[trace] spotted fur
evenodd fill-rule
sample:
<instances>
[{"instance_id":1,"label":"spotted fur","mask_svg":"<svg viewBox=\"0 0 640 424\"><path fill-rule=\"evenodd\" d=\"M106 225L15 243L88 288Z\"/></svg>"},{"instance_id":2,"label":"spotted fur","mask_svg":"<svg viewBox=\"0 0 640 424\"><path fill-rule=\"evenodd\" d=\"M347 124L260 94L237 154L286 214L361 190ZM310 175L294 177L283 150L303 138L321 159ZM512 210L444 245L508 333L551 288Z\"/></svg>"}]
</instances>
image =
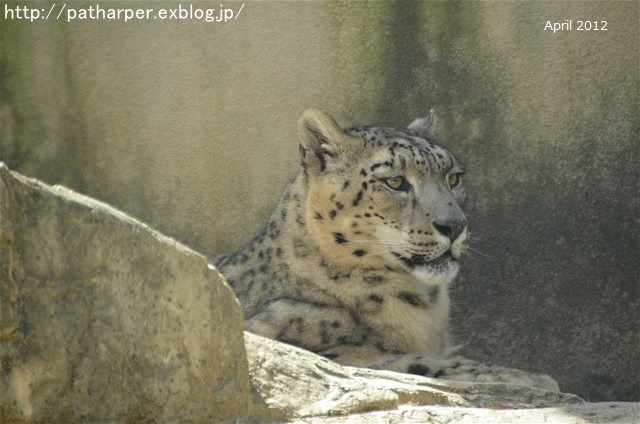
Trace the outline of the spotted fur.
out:
<instances>
[{"instance_id":1,"label":"spotted fur","mask_svg":"<svg viewBox=\"0 0 640 424\"><path fill-rule=\"evenodd\" d=\"M405 129L374 127L339 128L333 119L321 111L311 109L304 112L298 123L300 146L301 170L285 190L266 226L241 251L218 257L215 262L234 290L241 303L248 331L307 349L343 364L385 369L444 378L492 381L507 381L557 389L556 383L548 377L531 375L520 371L488 366L464 359L446 357L449 308L448 286L458 272L459 260L468 247L469 233L465 216L461 209L466 194L463 178L463 166L452 153L436 141L429 130L434 113L413 122Z\"/></svg>"}]
</instances>

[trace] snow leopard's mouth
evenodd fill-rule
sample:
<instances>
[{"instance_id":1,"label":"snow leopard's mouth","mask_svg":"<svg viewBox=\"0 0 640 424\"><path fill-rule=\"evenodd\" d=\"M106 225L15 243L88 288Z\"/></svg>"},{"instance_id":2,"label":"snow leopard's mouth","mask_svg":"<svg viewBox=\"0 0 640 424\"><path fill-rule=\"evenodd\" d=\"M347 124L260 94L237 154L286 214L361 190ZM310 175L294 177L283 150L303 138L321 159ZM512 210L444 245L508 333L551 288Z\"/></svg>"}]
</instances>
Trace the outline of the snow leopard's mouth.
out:
<instances>
[{"instance_id":1,"label":"snow leopard's mouth","mask_svg":"<svg viewBox=\"0 0 640 424\"><path fill-rule=\"evenodd\" d=\"M407 257L396 255L398 258L410 268L414 268L420 266L435 267L439 267L446 264L451 260L457 260L452 254L450 250L448 250L440 256L434 259L428 260L425 255L413 255L407 258Z\"/></svg>"}]
</instances>

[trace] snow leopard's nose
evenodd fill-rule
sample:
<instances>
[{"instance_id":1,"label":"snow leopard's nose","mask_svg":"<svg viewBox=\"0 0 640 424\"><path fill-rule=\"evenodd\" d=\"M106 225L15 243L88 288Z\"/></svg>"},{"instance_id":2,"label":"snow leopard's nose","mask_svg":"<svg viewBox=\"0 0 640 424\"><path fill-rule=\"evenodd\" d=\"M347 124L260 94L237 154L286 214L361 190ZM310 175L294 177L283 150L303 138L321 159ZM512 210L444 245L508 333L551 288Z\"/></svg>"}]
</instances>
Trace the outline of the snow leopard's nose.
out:
<instances>
[{"instance_id":1,"label":"snow leopard's nose","mask_svg":"<svg viewBox=\"0 0 640 424\"><path fill-rule=\"evenodd\" d=\"M441 223L434 223L433 225L436 230L441 234L446 237L453 243L463 232L467 226L467 220L457 222L455 221L448 221Z\"/></svg>"}]
</instances>

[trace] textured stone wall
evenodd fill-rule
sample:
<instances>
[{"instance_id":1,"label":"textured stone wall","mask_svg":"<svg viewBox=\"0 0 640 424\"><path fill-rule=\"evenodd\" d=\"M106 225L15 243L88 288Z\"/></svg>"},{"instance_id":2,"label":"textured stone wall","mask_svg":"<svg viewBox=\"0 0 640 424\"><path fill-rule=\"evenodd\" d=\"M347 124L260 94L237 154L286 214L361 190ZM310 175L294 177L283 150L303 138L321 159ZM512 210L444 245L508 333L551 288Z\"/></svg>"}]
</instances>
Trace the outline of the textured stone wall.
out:
<instances>
[{"instance_id":1,"label":"textured stone wall","mask_svg":"<svg viewBox=\"0 0 640 424\"><path fill-rule=\"evenodd\" d=\"M224 23L155 20L130 22L42 20L32 22L1 17L0 158L17 170L50 183L61 183L109 202L198 250L215 251L235 249L262 224L298 161L294 124L301 110L312 105L327 110L343 125L364 123L403 125L433 107L439 112L439 133L467 164L470 195L467 207L475 248L455 288L454 334L471 357L552 374L564 389L594 400L637 400L640 359L638 291L639 139L639 6L637 2L310 2L266 2L245 2L237 19ZM607 21L607 31L577 31L578 20ZM572 31L544 31L546 21L561 22L572 20ZM7 2L8 7L32 5L47 9L52 2ZM158 3L120 2L119 7L158 7ZM243 3L223 4L237 13ZM204 2L198 6L218 8L221 4ZM168 0L163 7L179 7Z\"/></svg>"}]
</instances>

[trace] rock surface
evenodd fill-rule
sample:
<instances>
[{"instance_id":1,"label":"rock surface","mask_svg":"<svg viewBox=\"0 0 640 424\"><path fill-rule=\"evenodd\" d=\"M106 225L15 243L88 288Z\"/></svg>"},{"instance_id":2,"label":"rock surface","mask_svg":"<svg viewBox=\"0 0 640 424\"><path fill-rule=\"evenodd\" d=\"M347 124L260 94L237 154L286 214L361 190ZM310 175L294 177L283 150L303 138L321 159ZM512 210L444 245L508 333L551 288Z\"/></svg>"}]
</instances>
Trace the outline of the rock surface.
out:
<instances>
[{"instance_id":1,"label":"rock surface","mask_svg":"<svg viewBox=\"0 0 640 424\"><path fill-rule=\"evenodd\" d=\"M272 341L249 333L245 333L250 372L254 386L269 407L282 411L288 416L304 417L354 414L375 410L393 410L405 405L439 405L473 407L536 408L569 403L584 403L581 399L574 395L515 385L496 383L474 383L440 380L386 371L380 371L342 366L301 349ZM295 388L295 397L290 391Z\"/></svg>"},{"instance_id":2,"label":"rock surface","mask_svg":"<svg viewBox=\"0 0 640 424\"><path fill-rule=\"evenodd\" d=\"M30 421L90 421L147 419L162 422L181 420L226 419L248 413L250 390L243 340L241 311L231 291L200 256L115 209L62 187L50 187L10 172L4 166L0 170L0 352L2 371L0 378L0 422L5 417Z\"/></svg>"},{"instance_id":3,"label":"rock surface","mask_svg":"<svg viewBox=\"0 0 640 424\"><path fill-rule=\"evenodd\" d=\"M122 421L153 422L290 421L315 423L336 422L458 422L462 423L559 421L573 423L610 422L635 422L639 417L638 403L587 404L574 395L504 384L451 382L389 372L344 367L300 349L243 332L241 312L229 288L203 257L107 205L61 187L51 187L11 172L0 163L0 422Z\"/></svg>"},{"instance_id":4,"label":"rock surface","mask_svg":"<svg viewBox=\"0 0 640 424\"><path fill-rule=\"evenodd\" d=\"M620 424L636 424L640 416L639 405L634 403L590 403L566 405L536 409L509 409L501 410L497 408L481 409L477 408L412 406L394 411L379 411L353 415L346 417L317 418L305 419L298 421L311 424L334 423L348 423L352 424L367 423L403 424L408 423L422 424L427 423L450 424L536 424L547 423L570 424L591 424L595 423Z\"/></svg>"}]
</instances>

